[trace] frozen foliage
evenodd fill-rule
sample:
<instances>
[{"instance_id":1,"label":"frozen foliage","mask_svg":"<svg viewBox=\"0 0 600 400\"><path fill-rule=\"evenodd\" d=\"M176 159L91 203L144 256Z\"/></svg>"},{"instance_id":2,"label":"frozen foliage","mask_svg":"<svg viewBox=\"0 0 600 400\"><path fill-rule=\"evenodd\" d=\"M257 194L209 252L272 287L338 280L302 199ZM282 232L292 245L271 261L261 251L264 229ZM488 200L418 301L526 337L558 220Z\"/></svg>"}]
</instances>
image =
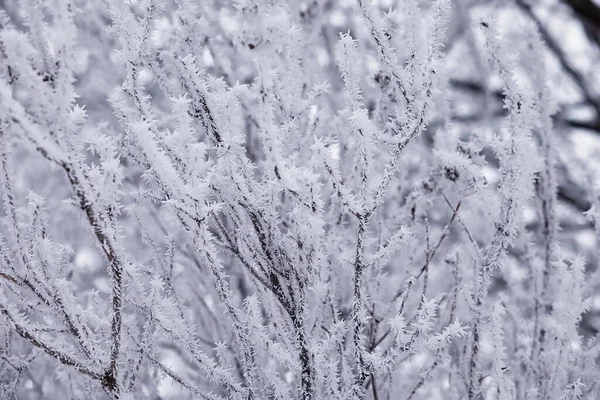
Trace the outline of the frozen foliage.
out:
<instances>
[{"instance_id":1,"label":"frozen foliage","mask_svg":"<svg viewBox=\"0 0 600 400\"><path fill-rule=\"evenodd\" d=\"M498 399L592 399L598 393L597 342L579 328L597 282L576 245L563 238L557 192L555 114L559 103L549 81L545 46L534 24L513 9L519 29L507 32L489 9L483 19L463 20L461 45L477 62L464 66L448 56L450 20L465 7L447 0L386 2L238 0L234 1L156 0L15 0L0 3L0 241L0 397L4 399ZM482 115L473 126L462 122L454 110L469 103L451 88L451 75L466 70L484 89ZM503 102L502 118L495 118L488 103L496 89ZM586 214L599 230L599 203Z\"/></svg>"}]
</instances>

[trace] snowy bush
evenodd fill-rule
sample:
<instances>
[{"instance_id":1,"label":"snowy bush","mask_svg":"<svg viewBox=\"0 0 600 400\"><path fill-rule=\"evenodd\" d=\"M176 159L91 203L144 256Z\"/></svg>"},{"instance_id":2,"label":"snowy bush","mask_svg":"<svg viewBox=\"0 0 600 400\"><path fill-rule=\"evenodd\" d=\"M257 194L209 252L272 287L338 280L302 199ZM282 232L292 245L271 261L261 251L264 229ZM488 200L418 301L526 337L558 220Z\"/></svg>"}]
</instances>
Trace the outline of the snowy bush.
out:
<instances>
[{"instance_id":1,"label":"snowy bush","mask_svg":"<svg viewBox=\"0 0 600 400\"><path fill-rule=\"evenodd\" d=\"M596 398L598 344L579 325L591 306L597 280L578 245L561 230L561 220L586 220L582 212L561 209L557 195L560 154L554 115L560 106L547 60L547 48L534 23L515 6L508 10L515 26L494 15L494 6L471 12L461 2L404 0L396 2L224 0L107 0L10 0L0 3L0 217L0 397L26 399L565 399ZM456 76L463 77L480 91L457 89ZM587 214L595 223L599 205ZM456 18L464 31L456 39ZM477 116L465 119L463 109Z\"/></svg>"}]
</instances>

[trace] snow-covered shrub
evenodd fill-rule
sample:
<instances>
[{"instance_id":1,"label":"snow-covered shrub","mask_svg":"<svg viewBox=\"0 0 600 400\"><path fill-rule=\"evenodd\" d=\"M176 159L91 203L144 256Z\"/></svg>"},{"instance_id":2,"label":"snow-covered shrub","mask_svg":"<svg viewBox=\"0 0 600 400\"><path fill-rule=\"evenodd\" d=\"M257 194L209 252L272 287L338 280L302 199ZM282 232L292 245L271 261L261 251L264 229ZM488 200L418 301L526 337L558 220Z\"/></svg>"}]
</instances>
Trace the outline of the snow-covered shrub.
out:
<instances>
[{"instance_id":1,"label":"snow-covered shrub","mask_svg":"<svg viewBox=\"0 0 600 400\"><path fill-rule=\"evenodd\" d=\"M3 203L0 225L0 391L2 398L219 399L575 399L597 391L596 345L577 329L594 287L576 247L561 243L553 118L557 107L545 61L545 46L533 24L525 19L518 31L505 32L499 19L471 20L457 44L476 55L477 65L462 65L449 56L448 28L458 7L446 0L393 2L393 6L368 1L295 1L24 0L3 2L0 12L0 189ZM488 103L475 125L462 122L455 110L467 106L450 81L462 70L468 70L488 101L498 89L505 111L496 119Z\"/></svg>"}]
</instances>

